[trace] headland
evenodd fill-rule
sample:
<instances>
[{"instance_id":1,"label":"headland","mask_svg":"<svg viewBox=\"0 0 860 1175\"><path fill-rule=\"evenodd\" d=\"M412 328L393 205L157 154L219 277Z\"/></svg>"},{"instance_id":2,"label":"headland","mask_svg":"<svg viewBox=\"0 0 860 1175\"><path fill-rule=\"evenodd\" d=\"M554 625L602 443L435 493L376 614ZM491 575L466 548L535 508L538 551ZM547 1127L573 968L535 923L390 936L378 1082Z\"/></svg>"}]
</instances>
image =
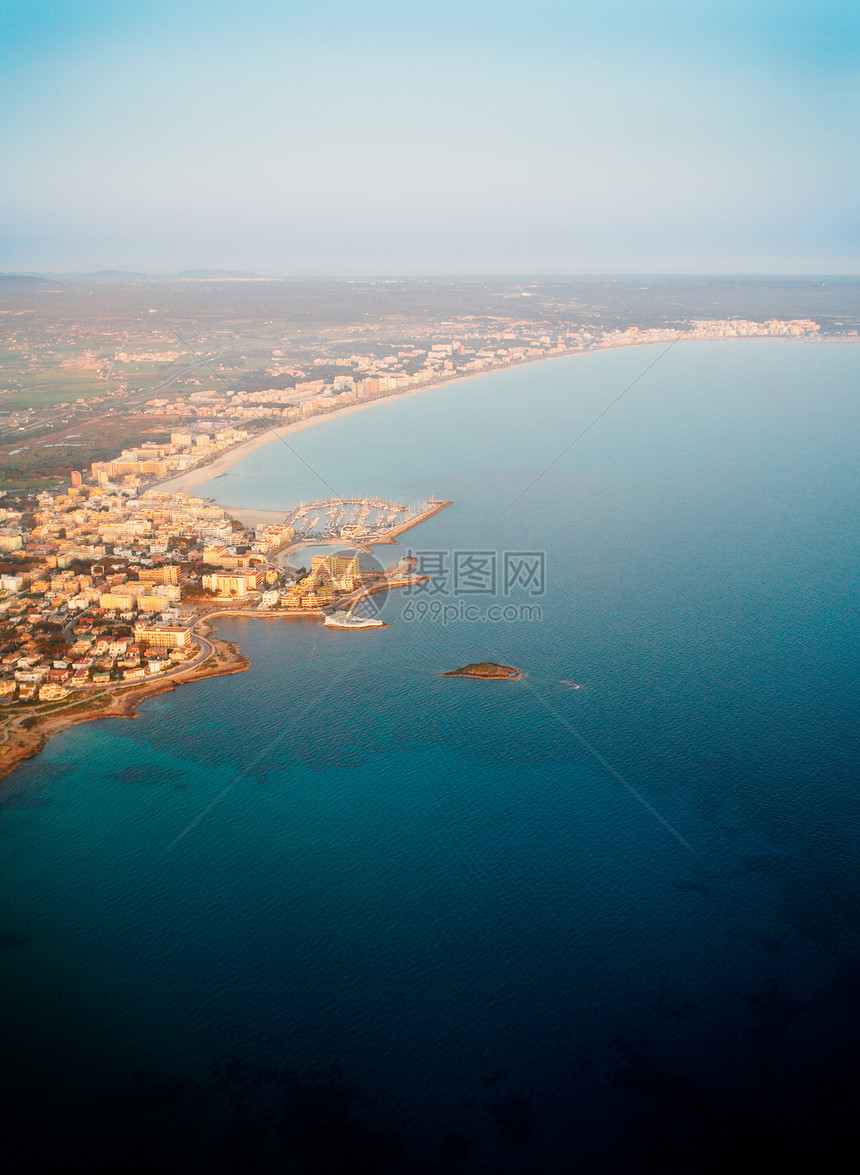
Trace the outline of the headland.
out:
<instances>
[{"instance_id":1,"label":"headland","mask_svg":"<svg viewBox=\"0 0 860 1175\"><path fill-rule=\"evenodd\" d=\"M75 725L104 718L135 718L138 704L145 700L173 690L180 686L212 677L244 672L250 665L235 643L216 638L207 627L201 635L201 649L196 663L149 679L142 683L90 693L59 704L31 708L24 713L10 718L0 741L0 779L10 774L20 762L38 754L51 737Z\"/></svg>"}]
</instances>

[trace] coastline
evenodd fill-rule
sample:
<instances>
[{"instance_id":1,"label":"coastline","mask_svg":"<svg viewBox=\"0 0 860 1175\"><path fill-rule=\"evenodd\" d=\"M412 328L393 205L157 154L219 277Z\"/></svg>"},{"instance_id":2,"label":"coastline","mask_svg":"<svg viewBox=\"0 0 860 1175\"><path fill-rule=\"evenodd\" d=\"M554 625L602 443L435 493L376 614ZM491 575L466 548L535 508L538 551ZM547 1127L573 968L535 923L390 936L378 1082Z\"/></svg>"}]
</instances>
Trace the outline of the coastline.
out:
<instances>
[{"instance_id":1,"label":"coastline","mask_svg":"<svg viewBox=\"0 0 860 1175\"><path fill-rule=\"evenodd\" d=\"M157 677L151 681L88 694L47 711L37 710L20 715L11 712L0 747L0 782L10 775L21 762L38 755L50 738L73 726L106 718L137 718L137 705L146 699L173 691L179 686L210 678L240 673L250 668L250 661L243 655L235 642L224 640L213 635L212 622L223 616L318 622L326 614L320 609L280 611L223 607L203 614L192 622L192 629L200 626L198 635L210 651L201 648L199 664ZM363 590L356 598L372 595L383 588L372 586ZM436 513L451 503L443 502L425 516ZM403 585L399 580L384 584L384 589Z\"/></svg>"},{"instance_id":2,"label":"coastline","mask_svg":"<svg viewBox=\"0 0 860 1175\"><path fill-rule=\"evenodd\" d=\"M561 354L538 357L487 370L460 375L409 388L311 417L307 420L273 427L238 445L209 463L147 487L170 493L183 493L190 496L200 486L223 476L233 466L259 448L330 420L342 418L383 404L507 371L604 350L619 350L661 345L658 343L642 343L621 347L596 348L591 350L571 350ZM213 498L219 506L238 521L252 525L281 521L287 510L259 509L248 507L232 507Z\"/></svg>"},{"instance_id":3,"label":"coastline","mask_svg":"<svg viewBox=\"0 0 860 1175\"><path fill-rule=\"evenodd\" d=\"M140 702L197 680L242 672L251 666L236 644L215 638L204 628L211 650L198 665L143 684L88 695L46 712L10 713L0 748L0 781L10 775L21 761L36 756L51 737L74 725L109 717L137 717L136 708ZM509 370L585 354L659 346L667 348L682 340L683 336L667 344L664 340L569 351L562 354L542 356L484 371L442 379L313 417L307 420L269 429L216 458L213 462L148 487L173 493L192 493L198 486L222 476L235 464L257 449L291 434L375 405ZM218 502L219 507L246 526L282 521L286 510L231 507ZM219 614L273 616L283 619L319 619L321 612L284 613L225 609L199 617L194 623L205 624ZM455 671L439 675L445 677L479 677L483 675ZM418 520L423 520L452 503L439 500L435 508ZM734 339L691 339L690 342L730 342ZM519 670L500 679L514 680L522 675ZM783 339L779 341L816 342L829 340ZM401 529L409 529L417 523L413 522Z\"/></svg>"},{"instance_id":4,"label":"coastline","mask_svg":"<svg viewBox=\"0 0 860 1175\"><path fill-rule=\"evenodd\" d=\"M105 718L135 718L137 707L142 701L174 690L179 686L210 678L243 672L251 665L235 643L208 635L204 638L211 648L199 665L146 682L77 699L65 708L57 708L44 713L35 712L18 717L11 715L5 738L0 747L0 780L10 775L21 762L37 755L51 737L75 725Z\"/></svg>"},{"instance_id":5,"label":"coastline","mask_svg":"<svg viewBox=\"0 0 860 1175\"><path fill-rule=\"evenodd\" d=\"M270 428L231 449L211 462L147 487L171 493L183 493L191 497L200 486L224 476L233 466L259 448L330 420L337 419L383 404L507 371L583 355L658 347L668 348L679 342L706 343L732 343L749 337L708 339L680 336L673 340L645 341L579 349L527 359L484 370L436 380L314 416L306 420ZM206 495L226 512L244 525L273 524L282 521L287 509L234 507L222 502L214 495ZM829 340L817 338L783 338L779 336L748 336L783 342L824 342Z\"/></svg>"}]
</instances>

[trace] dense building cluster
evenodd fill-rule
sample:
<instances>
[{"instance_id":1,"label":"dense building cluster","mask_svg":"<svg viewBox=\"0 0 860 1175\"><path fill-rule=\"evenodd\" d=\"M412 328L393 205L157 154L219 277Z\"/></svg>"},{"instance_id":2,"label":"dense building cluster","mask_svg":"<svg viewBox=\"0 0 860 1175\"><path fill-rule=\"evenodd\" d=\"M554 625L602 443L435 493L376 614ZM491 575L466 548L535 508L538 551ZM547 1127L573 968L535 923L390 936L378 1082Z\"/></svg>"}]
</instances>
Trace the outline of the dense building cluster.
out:
<instances>
[{"instance_id":1,"label":"dense building cluster","mask_svg":"<svg viewBox=\"0 0 860 1175\"><path fill-rule=\"evenodd\" d=\"M90 485L78 474L60 492L39 494L27 509L0 508L0 698L6 702L58 702L74 690L108 686L160 674L197 654L190 627L195 617L219 599L257 603L260 588L276 589L268 604L280 603L282 574L268 560L294 537L291 526L263 526L248 532L208 500L144 487L142 470L126 471L128 464L147 464L138 454L125 454L115 464L115 483L101 466Z\"/></svg>"},{"instance_id":2,"label":"dense building cluster","mask_svg":"<svg viewBox=\"0 0 860 1175\"><path fill-rule=\"evenodd\" d=\"M694 320L672 327L609 329L596 325L573 325L548 332L547 324L502 320L494 329L485 321L478 323L456 322L444 329L437 324L427 329L426 340L416 328L388 354L378 354L373 350L360 350L345 354L336 350L309 363L286 357L281 349L272 349L265 373L273 384L249 391L215 387L175 398L163 397L146 402L150 414L202 412L234 427L250 421L292 424L339 409L448 380L536 360L587 351L674 341L678 339L711 340L739 337L814 337L820 328L814 320L769 320L763 323L737 319ZM162 462L157 468L177 472L199 461L200 454L188 444L182 453L142 455L137 450L137 461ZM334 369L338 374L313 379L314 367ZM218 444L227 437L219 432L214 439Z\"/></svg>"}]
</instances>

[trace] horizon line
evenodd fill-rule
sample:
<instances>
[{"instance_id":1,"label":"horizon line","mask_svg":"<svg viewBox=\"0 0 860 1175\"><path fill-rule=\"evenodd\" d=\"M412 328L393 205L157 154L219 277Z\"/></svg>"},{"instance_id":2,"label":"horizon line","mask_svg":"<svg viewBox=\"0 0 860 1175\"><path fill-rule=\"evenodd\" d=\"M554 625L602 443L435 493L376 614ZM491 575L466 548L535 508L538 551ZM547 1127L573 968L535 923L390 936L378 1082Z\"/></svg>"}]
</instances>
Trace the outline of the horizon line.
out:
<instances>
[{"instance_id":1,"label":"horizon line","mask_svg":"<svg viewBox=\"0 0 860 1175\"><path fill-rule=\"evenodd\" d=\"M739 270L722 272L706 271L689 272L619 271L533 271L526 270L499 272L465 271L437 271L394 273L390 271L325 273L312 271L292 273L261 273L249 270L219 268L148 271L105 268L96 270L0 270L0 278L31 278L51 280L76 280L88 278L145 278L150 279L181 278L185 280L236 280L286 281L303 280L362 281L399 281L441 279L486 280L583 279L615 280L623 278L658 280L740 279L769 280L860 278L860 272L850 271L841 272L807 271L780 273Z\"/></svg>"}]
</instances>

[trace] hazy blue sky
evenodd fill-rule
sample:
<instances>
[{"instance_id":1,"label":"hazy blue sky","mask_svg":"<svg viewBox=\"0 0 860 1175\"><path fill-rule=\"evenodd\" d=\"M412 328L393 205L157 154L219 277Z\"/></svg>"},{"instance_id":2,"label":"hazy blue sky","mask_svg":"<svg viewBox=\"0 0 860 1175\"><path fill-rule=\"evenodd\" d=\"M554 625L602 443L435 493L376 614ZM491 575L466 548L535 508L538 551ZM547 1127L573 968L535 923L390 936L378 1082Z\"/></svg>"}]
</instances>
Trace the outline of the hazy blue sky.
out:
<instances>
[{"instance_id":1,"label":"hazy blue sky","mask_svg":"<svg viewBox=\"0 0 860 1175\"><path fill-rule=\"evenodd\" d=\"M860 84L860 8L855 0L716 0L712 3L445 0L256 0L241 12L234 1L0 0L0 117L4 179L0 191L0 270L251 268L265 273L570 272L860 272Z\"/></svg>"}]
</instances>

